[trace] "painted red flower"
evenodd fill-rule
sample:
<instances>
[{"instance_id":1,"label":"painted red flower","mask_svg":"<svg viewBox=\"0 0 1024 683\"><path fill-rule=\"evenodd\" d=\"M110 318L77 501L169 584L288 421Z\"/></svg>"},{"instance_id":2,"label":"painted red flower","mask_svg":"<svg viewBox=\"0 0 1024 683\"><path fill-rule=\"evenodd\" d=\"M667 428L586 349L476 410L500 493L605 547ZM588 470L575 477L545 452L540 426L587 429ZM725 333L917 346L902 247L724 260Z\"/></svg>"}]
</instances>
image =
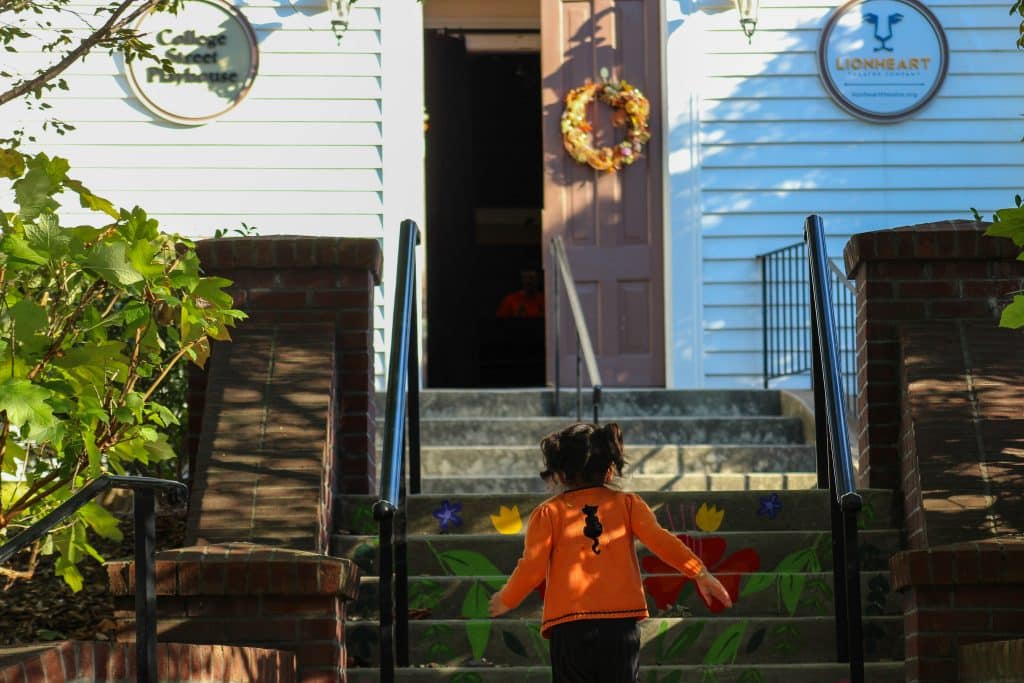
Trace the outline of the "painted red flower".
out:
<instances>
[{"instance_id":1,"label":"painted red flower","mask_svg":"<svg viewBox=\"0 0 1024 683\"><path fill-rule=\"evenodd\" d=\"M726 552L726 542L723 538L715 536L692 537L686 534L678 534L677 537L699 557L711 573L717 577L727 590L734 603L738 600L740 579L743 574L755 572L760 568L760 556L754 548L743 548L723 559ZM650 576L644 580L644 586L654 599L657 609L665 609L675 603L686 583L692 580L655 556L650 555L643 557L641 563L646 573L659 576ZM716 599L706 599L698 589L697 593L711 612L716 613L723 611L726 607Z\"/></svg>"}]
</instances>

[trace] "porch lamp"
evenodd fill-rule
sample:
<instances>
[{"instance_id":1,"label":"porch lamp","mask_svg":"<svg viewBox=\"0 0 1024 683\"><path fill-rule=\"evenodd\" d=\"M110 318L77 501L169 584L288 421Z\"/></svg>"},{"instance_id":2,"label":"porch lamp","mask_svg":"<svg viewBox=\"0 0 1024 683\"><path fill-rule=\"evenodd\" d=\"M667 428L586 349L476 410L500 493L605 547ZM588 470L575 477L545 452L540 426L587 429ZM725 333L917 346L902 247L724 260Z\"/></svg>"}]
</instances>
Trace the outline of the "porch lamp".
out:
<instances>
[{"instance_id":1,"label":"porch lamp","mask_svg":"<svg viewBox=\"0 0 1024 683\"><path fill-rule=\"evenodd\" d=\"M342 38L349 25L351 6L356 0L327 0L327 8L331 21L331 29L340 45Z\"/></svg>"},{"instance_id":2,"label":"porch lamp","mask_svg":"<svg viewBox=\"0 0 1024 683\"><path fill-rule=\"evenodd\" d=\"M750 42L755 31L758 18L758 14L759 0L734 0L739 16L740 26Z\"/></svg>"}]
</instances>

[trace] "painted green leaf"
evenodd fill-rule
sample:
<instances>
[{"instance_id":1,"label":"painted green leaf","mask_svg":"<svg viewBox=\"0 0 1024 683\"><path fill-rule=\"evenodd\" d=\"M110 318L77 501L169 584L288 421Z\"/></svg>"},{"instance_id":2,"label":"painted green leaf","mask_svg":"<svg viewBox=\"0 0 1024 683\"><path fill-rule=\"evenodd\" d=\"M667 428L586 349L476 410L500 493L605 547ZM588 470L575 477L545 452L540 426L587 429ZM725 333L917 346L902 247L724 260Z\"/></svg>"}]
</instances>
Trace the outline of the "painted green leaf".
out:
<instances>
[{"instance_id":1,"label":"painted green leaf","mask_svg":"<svg viewBox=\"0 0 1024 683\"><path fill-rule=\"evenodd\" d=\"M810 563L814 560L816 556L813 548L799 550L792 553L783 558L776 567L776 572L780 574L793 573L799 573L805 571Z\"/></svg>"},{"instance_id":2,"label":"painted green leaf","mask_svg":"<svg viewBox=\"0 0 1024 683\"><path fill-rule=\"evenodd\" d=\"M687 649L695 643L703 631L705 626L705 621L699 621L688 624L682 632L668 648L665 653L666 662L671 663L673 659L678 657Z\"/></svg>"},{"instance_id":3,"label":"painted green leaf","mask_svg":"<svg viewBox=\"0 0 1024 683\"><path fill-rule=\"evenodd\" d=\"M665 637L668 630L669 626L667 621L662 620L659 625L657 635L655 636L655 640L657 647L656 662L660 664L664 661L664 657Z\"/></svg>"},{"instance_id":4,"label":"painted green leaf","mask_svg":"<svg viewBox=\"0 0 1024 683\"><path fill-rule=\"evenodd\" d=\"M439 554L439 558L447 571L456 576L489 577L504 577L504 574L497 569L492 562L479 552L467 550L450 550Z\"/></svg>"},{"instance_id":5,"label":"painted green leaf","mask_svg":"<svg viewBox=\"0 0 1024 683\"><path fill-rule=\"evenodd\" d=\"M102 244L93 248L83 264L85 268L93 271L100 277L109 282L127 286L142 281L143 276L128 263L125 243L121 242L114 243Z\"/></svg>"},{"instance_id":6,"label":"painted green leaf","mask_svg":"<svg viewBox=\"0 0 1024 683\"><path fill-rule=\"evenodd\" d=\"M488 601L489 597L487 593L480 582L474 582L467 592L462 605L461 615L466 618L475 619L487 618L489 616L488 609Z\"/></svg>"},{"instance_id":7,"label":"painted green leaf","mask_svg":"<svg viewBox=\"0 0 1024 683\"><path fill-rule=\"evenodd\" d=\"M478 660L483 658L489 639L491 627L491 620L471 620L466 622L466 629L473 657Z\"/></svg>"},{"instance_id":8,"label":"painted green leaf","mask_svg":"<svg viewBox=\"0 0 1024 683\"><path fill-rule=\"evenodd\" d=\"M711 666L732 664L736 657L748 623L744 621L730 626L717 637L710 647L704 659L703 664Z\"/></svg>"},{"instance_id":9,"label":"painted green leaf","mask_svg":"<svg viewBox=\"0 0 1024 683\"><path fill-rule=\"evenodd\" d=\"M760 573L750 575L746 577L739 596L744 597L758 593L774 585L777 578L775 574L769 573Z\"/></svg>"},{"instance_id":10,"label":"painted green leaf","mask_svg":"<svg viewBox=\"0 0 1024 683\"><path fill-rule=\"evenodd\" d=\"M1000 320L1000 327L1015 329L1024 327L1024 295L1015 295L1012 302L1003 309Z\"/></svg>"},{"instance_id":11,"label":"painted green leaf","mask_svg":"<svg viewBox=\"0 0 1024 683\"><path fill-rule=\"evenodd\" d=\"M781 574L779 577L779 588L782 600L789 614L794 615L797 609L801 595L805 586L806 578L803 574Z\"/></svg>"},{"instance_id":12,"label":"painted green leaf","mask_svg":"<svg viewBox=\"0 0 1024 683\"><path fill-rule=\"evenodd\" d=\"M766 633L766 629L762 627L753 634L747 644L745 651L748 654L754 654L761 646L763 644Z\"/></svg>"},{"instance_id":13,"label":"painted green leaf","mask_svg":"<svg viewBox=\"0 0 1024 683\"><path fill-rule=\"evenodd\" d=\"M659 683L681 683L683 679L682 678L684 672L677 670L669 672L663 677L659 679Z\"/></svg>"},{"instance_id":14,"label":"painted green leaf","mask_svg":"<svg viewBox=\"0 0 1024 683\"><path fill-rule=\"evenodd\" d=\"M503 630L502 633L502 639L506 647L515 654L521 657L527 658L528 654L524 645L515 634L509 631Z\"/></svg>"},{"instance_id":15,"label":"painted green leaf","mask_svg":"<svg viewBox=\"0 0 1024 683\"><path fill-rule=\"evenodd\" d=\"M743 672L737 680L737 683L763 683L763 675L760 670L754 669L748 669Z\"/></svg>"}]
</instances>

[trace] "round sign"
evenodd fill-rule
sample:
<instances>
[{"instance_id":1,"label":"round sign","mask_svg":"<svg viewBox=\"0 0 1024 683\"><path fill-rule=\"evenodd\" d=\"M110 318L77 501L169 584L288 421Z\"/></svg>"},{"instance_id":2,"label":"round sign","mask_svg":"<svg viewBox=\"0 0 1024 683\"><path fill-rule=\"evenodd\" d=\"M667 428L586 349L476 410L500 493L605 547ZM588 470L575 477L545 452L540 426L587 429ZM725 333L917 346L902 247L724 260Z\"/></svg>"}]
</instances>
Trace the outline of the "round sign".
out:
<instances>
[{"instance_id":1,"label":"round sign","mask_svg":"<svg viewBox=\"0 0 1024 683\"><path fill-rule=\"evenodd\" d=\"M826 89L841 108L860 118L875 122L893 122L905 119L924 107L937 93L948 71L948 46L944 31L935 16L919 0L850 0L835 11L824 28L818 48L819 73Z\"/></svg>"},{"instance_id":2,"label":"round sign","mask_svg":"<svg viewBox=\"0 0 1024 683\"><path fill-rule=\"evenodd\" d=\"M128 81L139 101L159 117L179 124L196 125L212 120L233 108L247 95L257 73L258 57L255 34L246 18L232 5L222 0L186 0L176 15L165 12L156 12L143 17L135 29L154 45L154 52L158 57L169 59L175 70L169 74L151 60L136 59L127 64Z\"/></svg>"}]
</instances>

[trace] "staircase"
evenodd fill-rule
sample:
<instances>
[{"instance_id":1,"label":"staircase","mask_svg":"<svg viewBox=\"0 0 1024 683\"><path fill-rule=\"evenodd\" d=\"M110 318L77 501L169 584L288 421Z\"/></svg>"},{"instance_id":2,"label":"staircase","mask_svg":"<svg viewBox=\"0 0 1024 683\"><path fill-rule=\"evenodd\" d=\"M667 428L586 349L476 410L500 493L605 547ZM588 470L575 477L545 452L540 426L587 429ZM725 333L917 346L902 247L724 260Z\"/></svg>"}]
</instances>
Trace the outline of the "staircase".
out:
<instances>
[{"instance_id":1,"label":"staircase","mask_svg":"<svg viewBox=\"0 0 1024 683\"><path fill-rule=\"evenodd\" d=\"M643 492L663 525L681 535L725 584L737 587L739 597L733 609L712 615L698 596L692 584L640 548L651 618L642 622L641 682L664 683L701 680L722 683L841 683L849 669L833 662L835 649L827 494L810 488L815 484L813 447L804 444L801 420L781 415L779 393L755 391L608 391L601 418L622 425L629 464L621 486ZM551 392L535 391L436 391L421 395L424 493L408 500L411 668L399 672L398 680L467 683L548 681L547 642L539 636L540 596L534 593L517 609L497 620L487 618L487 599L500 586L522 552L522 531L532 508L549 494L540 478L539 438L575 419L574 396L563 396L562 417L550 418ZM889 491L866 491L861 540L862 583L869 682L884 683L903 681L902 613L896 596L890 593L886 560L900 545L894 496ZM375 496L347 496L332 544L333 554L353 558L365 572L358 601L349 608L346 638L350 664L348 681L377 681L377 630L376 527L370 509Z\"/></svg>"}]
</instances>

